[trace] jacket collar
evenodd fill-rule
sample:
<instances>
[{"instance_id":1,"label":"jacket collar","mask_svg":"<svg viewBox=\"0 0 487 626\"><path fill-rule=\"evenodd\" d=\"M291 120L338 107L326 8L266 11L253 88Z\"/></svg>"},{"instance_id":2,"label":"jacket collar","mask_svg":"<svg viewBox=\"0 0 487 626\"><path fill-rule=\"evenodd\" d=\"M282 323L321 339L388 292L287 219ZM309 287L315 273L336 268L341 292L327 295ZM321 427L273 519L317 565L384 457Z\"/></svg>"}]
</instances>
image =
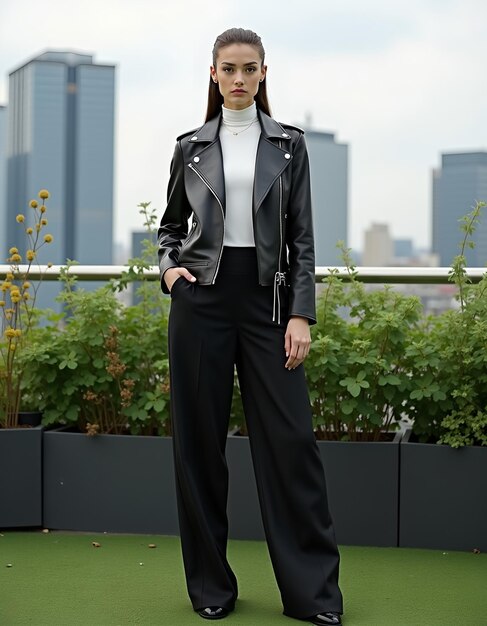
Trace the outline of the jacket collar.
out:
<instances>
[{"instance_id":1,"label":"jacket collar","mask_svg":"<svg viewBox=\"0 0 487 626\"><path fill-rule=\"evenodd\" d=\"M257 113L261 128L261 134L258 143L253 191L253 211L255 216L273 184L286 168L292 160L292 155L288 151L290 136L280 124L258 108ZM187 143L200 144L200 149L193 153L191 167L201 175L217 198L225 213L225 185L222 155L219 134L222 117L222 111L218 115L207 122L199 129L189 135L186 139ZM284 140L284 146L276 144L276 140Z\"/></svg>"},{"instance_id":2,"label":"jacket collar","mask_svg":"<svg viewBox=\"0 0 487 626\"><path fill-rule=\"evenodd\" d=\"M222 117L221 109L218 114L207 122L199 129L193 133L188 137L187 141L191 143L199 143L201 142L210 143L214 142L218 138ZM257 114L259 121L262 135L268 139L282 139L287 140L292 138L278 122L257 107Z\"/></svg>"},{"instance_id":3,"label":"jacket collar","mask_svg":"<svg viewBox=\"0 0 487 626\"><path fill-rule=\"evenodd\" d=\"M272 138L289 140L291 137L279 123L260 109L257 109L262 134L267 138Z\"/></svg>"}]
</instances>

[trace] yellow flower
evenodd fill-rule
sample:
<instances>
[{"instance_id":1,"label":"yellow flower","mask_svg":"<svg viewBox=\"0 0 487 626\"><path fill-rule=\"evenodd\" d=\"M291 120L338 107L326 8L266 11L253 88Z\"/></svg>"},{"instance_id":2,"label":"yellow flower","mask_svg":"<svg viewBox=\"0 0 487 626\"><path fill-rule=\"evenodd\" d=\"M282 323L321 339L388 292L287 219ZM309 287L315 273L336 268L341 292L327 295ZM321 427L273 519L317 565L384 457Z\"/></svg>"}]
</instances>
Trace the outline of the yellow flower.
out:
<instances>
[{"instance_id":1,"label":"yellow flower","mask_svg":"<svg viewBox=\"0 0 487 626\"><path fill-rule=\"evenodd\" d=\"M15 343L13 343L11 342L9 346L10 351L15 351L16 347Z\"/></svg>"},{"instance_id":2,"label":"yellow flower","mask_svg":"<svg viewBox=\"0 0 487 626\"><path fill-rule=\"evenodd\" d=\"M39 194L38 194L41 199L48 199L50 195L48 191L44 189L40 191Z\"/></svg>"},{"instance_id":3,"label":"yellow flower","mask_svg":"<svg viewBox=\"0 0 487 626\"><path fill-rule=\"evenodd\" d=\"M34 199L30 201L29 206L34 209L38 207L38 203L37 200Z\"/></svg>"},{"instance_id":4,"label":"yellow flower","mask_svg":"<svg viewBox=\"0 0 487 626\"><path fill-rule=\"evenodd\" d=\"M18 254L13 254L11 257L11 262L16 263L20 262L22 259L20 255Z\"/></svg>"},{"instance_id":5,"label":"yellow flower","mask_svg":"<svg viewBox=\"0 0 487 626\"><path fill-rule=\"evenodd\" d=\"M45 226L45 224L46 226L48 222L46 218L42 218L40 222L41 224Z\"/></svg>"},{"instance_id":6,"label":"yellow flower","mask_svg":"<svg viewBox=\"0 0 487 626\"><path fill-rule=\"evenodd\" d=\"M34 260L36 255L36 253L32 250L27 250L26 255L27 260L30 261Z\"/></svg>"},{"instance_id":7,"label":"yellow flower","mask_svg":"<svg viewBox=\"0 0 487 626\"><path fill-rule=\"evenodd\" d=\"M4 300L0 300L0 307L5 307L5 302Z\"/></svg>"},{"instance_id":8,"label":"yellow flower","mask_svg":"<svg viewBox=\"0 0 487 626\"><path fill-rule=\"evenodd\" d=\"M53 266L52 262L48 262L47 265L48 268L51 268Z\"/></svg>"},{"instance_id":9,"label":"yellow flower","mask_svg":"<svg viewBox=\"0 0 487 626\"><path fill-rule=\"evenodd\" d=\"M13 328L9 327L5 330L5 336L9 339L15 337L15 331Z\"/></svg>"},{"instance_id":10,"label":"yellow flower","mask_svg":"<svg viewBox=\"0 0 487 626\"><path fill-rule=\"evenodd\" d=\"M11 294L11 301L14 303L18 303L21 299L21 297L20 292L15 292Z\"/></svg>"},{"instance_id":11,"label":"yellow flower","mask_svg":"<svg viewBox=\"0 0 487 626\"><path fill-rule=\"evenodd\" d=\"M34 232L33 231L32 227L28 227L26 230L26 232L29 236L30 235Z\"/></svg>"},{"instance_id":12,"label":"yellow flower","mask_svg":"<svg viewBox=\"0 0 487 626\"><path fill-rule=\"evenodd\" d=\"M26 301L30 299L30 294L27 292L26 291L23 295L23 299Z\"/></svg>"},{"instance_id":13,"label":"yellow flower","mask_svg":"<svg viewBox=\"0 0 487 626\"><path fill-rule=\"evenodd\" d=\"M20 337L22 333L21 329L15 329L15 335L16 337Z\"/></svg>"},{"instance_id":14,"label":"yellow flower","mask_svg":"<svg viewBox=\"0 0 487 626\"><path fill-rule=\"evenodd\" d=\"M12 247L11 249L10 247L9 254L14 254L18 253L18 249L16 247Z\"/></svg>"},{"instance_id":15,"label":"yellow flower","mask_svg":"<svg viewBox=\"0 0 487 626\"><path fill-rule=\"evenodd\" d=\"M19 223L23 223L25 219L24 215L22 214L18 214L16 217L16 221Z\"/></svg>"},{"instance_id":16,"label":"yellow flower","mask_svg":"<svg viewBox=\"0 0 487 626\"><path fill-rule=\"evenodd\" d=\"M11 282L9 281L4 281L0 287L1 290L5 292L6 291L11 288Z\"/></svg>"},{"instance_id":17,"label":"yellow flower","mask_svg":"<svg viewBox=\"0 0 487 626\"><path fill-rule=\"evenodd\" d=\"M40 212L43 213L47 212L46 211L46 208L43 204L40 208Z\"/></svg>"},{"instance_id":18,"label":"yellow flower","mask_svg":"<svg viewBox=\"0 0 487 626\"><path fill-rule=\"evenodd\" d=\"M9 281L13 281L14 279L14 275L10 272L9 271L6 275L6 280Z\"/></svg>"},{"instance_id":19,"label":"yellow flower","mask_svg":"<svg viewBox=\"0 0 487 626\"><path fill-rule=\"evenodd\" d=\"M31 286L31 284L27 281L23 283L22 288L25 290L29 289Z\"/></svg>"},{"instance_id":20,"label":"yellow flower","mask_svg":"<svg viewBox=\"0 0 487 626\"><path fill-rule=\"evenodd\" d=\"M36 230L38 233L41 229L41 225L40 224L36 224Z\"/></svg>"},{"instance_id":21,"label":"yellow flower","mask_svg":"<svg viewBox=\"0 0 487 626\"><path fill-rule=\"evenodd\" d=\"M44 241L47 243L51 243L53 240L53 236L50 234L46 234L44 237Z\"/></svg>"}]
</instances>

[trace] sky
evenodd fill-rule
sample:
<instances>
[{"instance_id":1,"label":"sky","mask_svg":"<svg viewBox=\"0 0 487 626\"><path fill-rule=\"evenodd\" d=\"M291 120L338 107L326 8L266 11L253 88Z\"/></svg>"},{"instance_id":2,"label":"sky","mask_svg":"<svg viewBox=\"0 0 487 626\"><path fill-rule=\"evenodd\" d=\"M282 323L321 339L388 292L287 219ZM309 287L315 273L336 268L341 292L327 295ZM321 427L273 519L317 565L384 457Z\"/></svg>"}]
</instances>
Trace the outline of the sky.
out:
<instances>
[{"instance_id":1,"label":"sky","mask_svg":"<svg viewBox=\"0 0 487 626\"><path fill-rule=\"evenodd\" d=\"M266 52L268 94L273 116L279 121L303 126L306 114L311 116L313 129L336 133L337 141L349 144L349 245L358 251L363 247L363 231L374 222L389 222L393 238L413 238L417 246L429 248L431 236L431 171L440 164L440 153L487 149L487 95L485 29L487 22L486 0L312 0L268 2L253 0L206 2L199 0L85 0L79 4L60 0L0 0L0 105L8 103L8 73L45 49L66 49L93 54L95 62L116 65L115 240L127 245L131 231L143 229L137 205L148 200L163 215L169 171L176 135L203 125L212 48L217 35L231 26L250 28L261 36Z\"/></svg>"}]
</instances>

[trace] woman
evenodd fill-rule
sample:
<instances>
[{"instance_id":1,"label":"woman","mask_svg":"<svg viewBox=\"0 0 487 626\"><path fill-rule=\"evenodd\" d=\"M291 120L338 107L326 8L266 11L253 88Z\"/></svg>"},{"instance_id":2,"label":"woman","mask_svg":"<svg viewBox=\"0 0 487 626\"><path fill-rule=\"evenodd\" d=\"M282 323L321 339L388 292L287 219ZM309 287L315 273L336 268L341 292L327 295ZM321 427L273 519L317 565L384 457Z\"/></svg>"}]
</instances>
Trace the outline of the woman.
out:
<instances>
[{"instance_id":1,"label":"woman","mask_svg":"<svg viewBox=\"0 0 487 626\"><path fill-rule=\"evenodd\" d=\"M233 28L222 33L215 42L210 75L208 106L205 125L178 137L172 161L166 208L158 232L161 289L172 297L168 331L171 384L171 407L180 535L188 591L194 610L207 619L220 619L233 610L238 593L237 580L226 558L228 528L226 513L228 477L225 453L235 365L238 373L266 539L286 615L318 624L341 624L342 600L338 584L339 557L328 507L324 475L314 434L303 365L310 348L309 325L315 323L315 272L308 158L302 129L276 122L270 115L266 92L266 67L261 39L252 31Z\"/></svg>"}]
</instances>

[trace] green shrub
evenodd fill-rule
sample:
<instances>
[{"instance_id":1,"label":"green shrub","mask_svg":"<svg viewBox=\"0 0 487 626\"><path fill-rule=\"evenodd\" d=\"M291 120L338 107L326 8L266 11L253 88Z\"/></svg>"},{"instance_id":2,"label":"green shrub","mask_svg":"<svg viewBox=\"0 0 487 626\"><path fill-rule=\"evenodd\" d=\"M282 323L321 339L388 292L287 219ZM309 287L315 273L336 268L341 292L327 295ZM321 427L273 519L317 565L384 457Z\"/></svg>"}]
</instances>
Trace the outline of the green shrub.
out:
<instances>
[{"instance_id":1,"label":"green shrub","mask_svg":"<svg viewBox=\"0 0 487 626\"><path fill-rule=\"evenodd\" d=\"M122 277L92 291L85 291L78 286L73 263L69 261L61 276L63 287L59 297L64 304L64 314L59 318L54 317L46 327L37 329L25 354L28 373L23 382L25 388L38 400L39 408L44 413L43 424L71 424L88 433L170 434L169 405L169 378L167 354L167 327L168 299L161 297L160 287L157 282L143 280L143 269L148 268L155 257L155 243L148 238L144 243L143 257L130 260L128 269ZM115 294L140 282L136 290L138 302L131 306L123 306ZM149 210L149 202L140 205L149 235L154 230L155 212Z\"/></svg>"},{"instance_id":2,"label":"green shrub","mask_svg":"<svg viewBox=\"0 0 487 626\"><path fill-rule=\"evenodd\" d=\"M344 249L342 244L342 255L349 274L349 283L345 284L334 272L323 280L325 287L317 302L317 323L311 327L312 347L305 364L315 429L318 438L344 440L379 440L384 432L394 430L402 412L408 409L411 389L411 379L405 352L410 340L411 333L418 325L421 313L421 304L418 298L397 293L389 287L376 291L367 291L357 279L357 274L350 257L350 250Z\"/></svg>"},{"instance_id":3,"label":"green shrub","mask_svg":"<svg viewBox=\"0 0 487 626\"><path fill-rule=\"evenodd\" d=\"M456 447L467 445L487 445L487 274L476 284L472 284L466 274L465 248L474 246L472 236L476 229L484 203L478 201L473 210L461 220L461 227L464 233L459 255L453 261L449 279L458 287L457 301L459 305L457 309L447 311L435 318L429 318L408 349L412 376L416 382L416 389L410 394L414 405L414 432L421 441L432 441Z\"/></svg>"}]
</instances>

